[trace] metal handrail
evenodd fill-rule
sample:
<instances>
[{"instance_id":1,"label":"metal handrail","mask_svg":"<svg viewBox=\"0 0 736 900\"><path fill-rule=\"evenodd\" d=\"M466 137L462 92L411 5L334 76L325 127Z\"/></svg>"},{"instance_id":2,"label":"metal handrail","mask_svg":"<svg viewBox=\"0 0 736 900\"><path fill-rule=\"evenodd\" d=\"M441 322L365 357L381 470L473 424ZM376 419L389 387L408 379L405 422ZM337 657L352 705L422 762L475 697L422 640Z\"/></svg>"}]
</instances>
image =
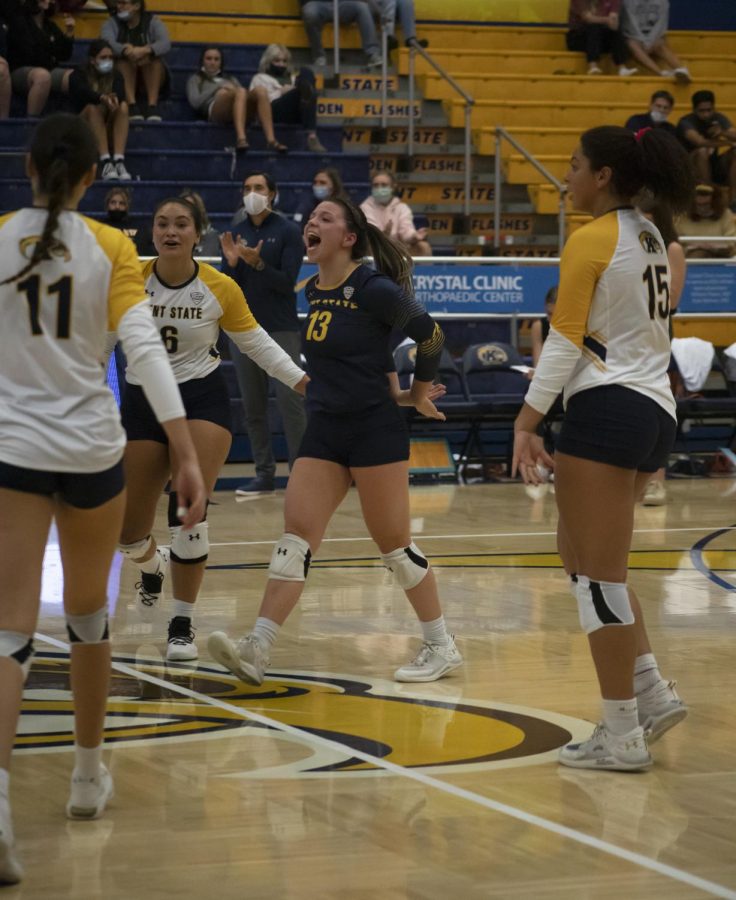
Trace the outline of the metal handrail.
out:
<instances>
[{"instance_id":1,"label":"metal handrail","mask_svg":"<svg viewBox=\"0 0 736 900\"><path fill-rule=\"evenodd\" d=\"M340 34L339 15L338 0L333 0L333 34L334 72L334 77L339 79L340 69Z\"/></svg>"},{"instance_id":2,"label":"metal handrail","mask_svg":"<svg viewBox=\"0 0 736 900\"><path fill-rule=\"evenodd\" d=\"M465 170L465 190L464 213L466 217L470 215L470 200L472 165L471 146L471 113L475 101L441 65L435 61L427 51L419 45L416 39L412 39L409 44L410 51L409 60L409 87L408 136L407 155L412 158L414 150L415 128L414 106L415 86L415 57L418 52L438 73L465 101L465 135L464 148Z\"/></svg>"},{"instance_id":3,"label":"metal handrail","mask_svg":"<svg viewBox=\"0 0 736 900\"><path fill-rule=\"evenodd\" d=\"M496 126L495 166L494 207L494 233L496 246L500 245L501 189L501 150L502 140L506 140L529 162L539 171L541 175L557 189L559 194L558 231L558 247L561 255L565 240L565 195L567 191L566 185L558 180L555 176L540 163L514 138L501 126Z\"/></svg>"}]
</instances>

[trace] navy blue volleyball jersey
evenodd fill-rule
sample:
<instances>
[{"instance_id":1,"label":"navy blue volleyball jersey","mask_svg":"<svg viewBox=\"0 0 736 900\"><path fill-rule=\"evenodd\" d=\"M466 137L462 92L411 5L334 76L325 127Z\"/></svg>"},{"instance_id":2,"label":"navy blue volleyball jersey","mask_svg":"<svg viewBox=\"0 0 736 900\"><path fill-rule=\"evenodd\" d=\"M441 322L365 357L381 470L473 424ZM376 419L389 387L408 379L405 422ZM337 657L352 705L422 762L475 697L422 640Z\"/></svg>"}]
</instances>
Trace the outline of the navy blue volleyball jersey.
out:
<instances>
[{"instance_id":1,"label":"navy blue volleyball jersey","mask_svg":"<svg viewBox=\"0 0 736 900\"><path fill-rule=\"evenodd\" d=\"M387 371L391 370L389 340L392 330L397 329L418 343L415 376L422 381L432 381L437 371L444 339L443 332L417 300L411 297L391 279L365 265L359 265L341 285L331 289L317 287L317 275L308 281L305 291L309 310L302 332L303 348L311 381L307 389L307 410L347 414L373 407L390 399Z\"/></svg>"}]
</instances>

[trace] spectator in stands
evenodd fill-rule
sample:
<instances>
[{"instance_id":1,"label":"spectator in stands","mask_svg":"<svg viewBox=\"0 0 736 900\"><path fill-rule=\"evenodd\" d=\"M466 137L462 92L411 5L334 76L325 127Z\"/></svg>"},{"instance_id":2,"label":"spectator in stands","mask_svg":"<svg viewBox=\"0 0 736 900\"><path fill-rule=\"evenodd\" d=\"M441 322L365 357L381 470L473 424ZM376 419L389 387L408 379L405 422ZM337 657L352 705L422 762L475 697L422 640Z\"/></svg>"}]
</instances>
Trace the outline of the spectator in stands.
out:
<instances>
[{"instance_id":1,"label":"spectator in stands","mask_svg":"<svg viewBox=\"0 0 736 900\"><path fill-rule=\"evenodd\" d=\"M535 370L542 352L543 345L550 331L550 323L556 306L558 286L556 284L547 291L545 298L545 307L546 319L534 319L531 328L532 354L532 366Z\"/></svg>"},{"instance_id":2,"label":"spectator in stands","mask_svg":"<svg viewBox=\"0 0 736 900\"><path fill-rule=\"evenodd\" d=\"M11 96L12 91L9 65L6 58L7 54L7 23L2 19L0 19L0 120L7 118L9 116Z\"/></svg>"},{"instance_id":3,"label":"spectator in stands","mask_svg":"<svg viewBox=\"0 0 736 900\"><path fill-rule=\"evenodd\" d=\"M189 188L185 188L179 193L179 197L186 200L194 206L199 212L201 227L199 243L194 247L194 256L217 257L221 256L220 233L211 225L203 198L199 193Z\"/></svg>"},{"instance_id":4,"label":"spectator in stands","mask_svg":"<svg viewBox=\"0 0 736 900\"><path fill-rule=\"evenodd\" d=\"M130 192L124 187L114 187L108 191L104 199L105 216L101 221L110 226L120 230L134 241L138 229L133 226L130 219L131 197Z\"/></svg>"},{"instance_id":5,"label":"spectator in stands","mask_svg":"<svg viewBox=\"0 0 736 900\"><path fill-rule=\"evenodd\" d=\"M270 44L263 53L259 65L258 73L252 78L249 88L251 92L259 88L265 89L270 101L273 123L299 124L307 131L307 146L310 151L318 153L325 153L326 149L319 140L316 130L317 102L317 93L314 73L309 67L303 67L298 74L291 69L291 55L289 49L280 44Z\"/></svg>"},{"instance_id":6,"label":"spectator in stands","mask_svg":"<svg viewBox=\"0 0 736 900\"><path fill-rule=\"evenodd\" d=\"M110 17L103 25L101 35L112 47L125 82L126 99L129 107L130 120L162 121L158 105L161 94L167 92L170 76L163 59L171 48L171 42L165 25L159 17L146 11L145 0L117 0L115 15ZM136 99L139 93L146 96L146 105L139 104Z\"/></svg>"},{"instance_id":7,"label":"spectator in stands","mask_svg":"<svg viewBox=\"0 0 736 900\"><path fill-rule=\"evenodd\" d=\"M243 187L243 199L247 216L233 231L222 235L222 272L234 279L246 295L253 315L274 341L298 364L301 350L300 325L297 315L295 287L302 261L304 246L300 229L272 209L278 187L267 172L257 171L246 176ZM231 357L234 363L245 411L248 432L255 464L255 478L236 491L240 496L251 497L274 492L276 467L268 416L269 379L267 375L231 342ZM290 468L295 458L306 426L306 416L302 398L276 381L276 401L282 417L288 449Z\"/></svg>"},{"instance_id":8,"label":"spectator in stands","mask_svg":"<svg viewBox=\"0 0 736 900\"><path fill-rule=\"evenodd\" d=\"M65 15L63 32L52 18L54 12L52 0L27 0L16 6L9 17L8 60L11 72L12 89L17 93L27 97L27 116L38 116L42 113L50 92L67 93L71 69L61 68L59 64L68 60L72 56L75 24L72 16Z\"/></svg>"},{"instance_id":9,"label":"spectator in stands","mask_svg":"<svg viewBox=\"0 0 736 900\"><path fill-rule=\"evenodd\" d=\"M382 61L377 34L373 19L371 6L367 0L336 0L339 8L339 21L341 25L356 23L360 30L363 50L366 56L368 67L381 67ZM316 66L325 66L327 62L321 38L322 29L325 24L333 22L333 0L300 0L302 17L310 45L313 61Z\"/></svg>"},{"instance_id":10,"label":"spectator in stands","mask_svg":"<svg viewBox=\"0 0 736 900\"><path fill-rule=\"evenodd\" d=\"M736 153L734 149L736 142L736 130L728 118L715 110L715 95L711 90L696 91L692 96L693 112L681 118L678 124L679 135L689 152L694 166L697 181L702 184L716 183L729 185L731 193L731 203L736 202Z\"/></svg>"},{"instance_id":11,"label":"spectator in stands","mask_svg":"<svg viewBox=\"0 0 736 900\"><path fill-rule=\"evenodd\" d=\"M721 191L708 184L700 184L696 186L692 207L688 213L677 220L677 229L682 236L723 237L736 237L736 226L733 213L724 205ZM733 243L719 242L685 243L685 253L688 258L716 258L733 256L736 245L736 239Z\"/></svg>"},{"instance_id":12,"label":"spectator in stands","mask_svg":"<svg viewBox=\"0 0 736 900\"><path fill-rule=\"evenodd\" d=\"M665 90L658 90L652 94L648 113L636 114L631 116L626 123L626 128L636 133L646 128L660 128L676 137L677 131L676 127L667 121L675 103L673 95Z\"/></svg>"},{"instance_id":13,"label":"spectator in stands","mask_svg":"<svg viewBox=\"0 0 736 900\"><path fill-rule=\"evenodd\" d=\"M669 0L657 0L644 3L639 0L623 0L621 12L621 29L633 58L646 68L665 78L674 78L680 83L687 84L692 80L689 71L669 46L666 39L666 34L669 22ZM662 59L665 64L665 69L654 58Z\"/></svg>"},{"instance_id":14,"label":"spectator in stands","mask_svg":"<svg viewBox=\"0 0 736 900\"><path fill-rule=\"evenodd\" d=\"M398 42L395 36L395 26L397 18L400 22L406 46L410 46L415 40L421 47L425 48L429 46L428 39L416 39L416 20L414 0L373 0L374 3L378 3L380 20L387 33L388 50L395 50L398 46Z\"/></svg>"},{"instance_id":15,"label":"spectator in stands","mask_svg":"<svg viewBox=\"0 0 736 900\"><path fill-rule=\"evenodd\" d=\"M240 153L246 153L249 147L246 135L246 124L253 115L258 116L270 151L282 153L289 149L277 140L274 134L272 108L268 93L262 85L248 91L242 86L237 78L225 73L225 63L223 51L217 47L205 47L201 53L199 71L191 76L187 83L187 98L194 111L212 122L219 124L234 124L236 136L236 150Z\"/></svg>"},{"instance_id":16,"label":"spectator in stands","mask_svg":"<svg viewBox=\"0 0 736 900\"><path fill-rule=\"evenodd\" d=\"M306 222L314 209L321 201L346 196L346 192L339 171L333 167L318 169L313 178L311 193L306 195L302 198L293 218L296 223Z\"/></svg>"},{"instance_id":17,"label":"spectator in stands","mask_svg":"<svg viewBox=\"0 0 736 900\"><path fill-rule=\"evenodd\" d=\"M91 42L89 46L87 64L72 71L69 87L70 101L74 111L86 119L96 137L100 156L99 163L102 180L130 180L131 176L125 167L125 152L129 129L129 119L128 106L125 100L125 88L122 74L114 69L114 58L112 48L106 40L98 39Z\"/></svg>"},{"instance_id":18,"label":"spectator in stands","mask_svg":"<svg viewBox=\"0 0 736 900\"><path fill-rule=\"evenodd\" d=\"M626 67L627 50L624 38L620 30L619 13L621 0L570 0L569 15L569 29L566 36L567 49L571 51L585 52L588 63L588 75L601 74L600 58L603 53L610 53L621 77L634 74L636 69Z\"/></svg>"},{"instance_id":19,"label":"spectator in stands","mask_svg":"<svg viewBox=\"0 0 736 900\"><path fill-rule=\"evenodd\" d=\"M371 195L362 202L360 207L369 223L380 229L383 233L402 244L413 256L432 256L432 248L426 239L428 231L425 227L418 230L414 227L413 216L410 207L396 196L396 185L393 174L384 170L373 175L371 185Z\"/></svg>"}]
</instances>

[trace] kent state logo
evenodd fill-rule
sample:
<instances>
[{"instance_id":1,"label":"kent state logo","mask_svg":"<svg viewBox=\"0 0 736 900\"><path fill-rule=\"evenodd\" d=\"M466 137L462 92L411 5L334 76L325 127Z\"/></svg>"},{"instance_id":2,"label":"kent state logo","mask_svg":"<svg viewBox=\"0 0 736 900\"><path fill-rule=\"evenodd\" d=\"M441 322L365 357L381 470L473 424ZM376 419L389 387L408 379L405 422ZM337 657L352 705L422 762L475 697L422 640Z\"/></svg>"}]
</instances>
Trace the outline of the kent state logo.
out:
<instances>
[{"instance_id":1,"label":"kent state logo","mask_svg":"<svg viewBox=\"0 0 736 900\"><path fill-rule=\"evenodd\" d=\"M215 667L199 664L194 671L165 665L162 660L116 657L106 718L105 740L108 745L236 737L266 749L265 741L289 744L273 750L273 762L235 774L245 778L282 777L315 777L340 773L369 776L381 773L380 767L355 757L353 749L398 765L430 771L461 771L533 764L555 760L557 749L572 739L583 739L590 731L590 723L540 710L464 698L461 682L449 679L433 685L408 685L372 678L300 673L272 673L259 688L247 686ZM50 652L36 655L25 690L16 752L68 751L73 747L73 714L67 654ZM275 722L273 728L249 721L239 711L256 713ZM305 732L304 742L278 730L278 722ZM317 744L309 735L318 735L342 745L343 751ZM177 693L177 684L192 692L192 696Z\"/></svg>"},{"instance_id":2,"label":"kent state logo","mask_svg":"<svg viewBox=\"0 0 736 900\"><path fill-rule=\"evenodd\" d=\"M655 236L649 231L645 230L639 233L639 240L642 247L647 253L654 254L659 254L663 252L661 245Z\"/></svg>"},{"instance_id":3,"label":"kent state logo","mask_svg":"<svg viewBox=\"0 0 736 900\"><path fill-rule=\"evenodd\" d=\"M59 238L53 238L49 246L49 251L51 255L61 258L66 262L71 261L71 253L64 243ZM19 243L19 251L24 258L30 260L32 256L35 246L41 239L41 235L34 235L22 239Z\"/></svg>"},{"instance_id":4,"label":"kent state logo","mask_svg":"<svg viewBox=\"0 0 736 900\"><path fill-rule=\"evenodd\" d=\"M508 362L508 356L505 350L497 345L491 344L481 346L477 350L477 357L484 365L495 364L502 364Z\"/></svg>"}]
</instances>

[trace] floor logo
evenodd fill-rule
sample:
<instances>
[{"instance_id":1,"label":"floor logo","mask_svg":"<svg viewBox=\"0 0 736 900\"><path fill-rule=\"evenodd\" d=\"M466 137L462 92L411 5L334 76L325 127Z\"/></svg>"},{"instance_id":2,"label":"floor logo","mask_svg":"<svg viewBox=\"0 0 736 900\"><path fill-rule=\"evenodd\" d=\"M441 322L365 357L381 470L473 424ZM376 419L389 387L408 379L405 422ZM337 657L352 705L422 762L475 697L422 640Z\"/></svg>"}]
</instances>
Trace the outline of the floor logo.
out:
<instances>
[{"instance_id":1,"label":"floor logo","mask_svg":"<svg viewBox=\"0 0 736 900\"><path fill-rule=\"evenodd\" d=\"M553 759L557 749L568 741L589 735L590 723L533 709L465 698L461 682L450 679L431 685L401 685L376 679L306 673L273 673L260 688L250 688L211 666L199 665L193 672L165 666L161 660L115 658L122 668L114 670L104 738L109 745L122 742L163 742L235 736L237 730L252 737L262 749L276 740L288 742L292 749L259 754L259 765L246 772L230 773L246 777L311 777L339 772L374 775L381 770L351 754L355 749L404 767L434 770L526 765ZM73 747L73 719L67 655L43 652L37 655L27 684L16 748L21 752L64 750ZM247 721L237 710L257 713L274 721L274 728ZM344 746L342 753L308 739L310 734L327 738ZM305 741L278 731L277 722L303 730ZM178 684L195 693L196 699L177 692ZM225 702L230 710L212 704L214 699ZM166 686L148 679L165 680Z\"/></svg>"}]
</instances>

